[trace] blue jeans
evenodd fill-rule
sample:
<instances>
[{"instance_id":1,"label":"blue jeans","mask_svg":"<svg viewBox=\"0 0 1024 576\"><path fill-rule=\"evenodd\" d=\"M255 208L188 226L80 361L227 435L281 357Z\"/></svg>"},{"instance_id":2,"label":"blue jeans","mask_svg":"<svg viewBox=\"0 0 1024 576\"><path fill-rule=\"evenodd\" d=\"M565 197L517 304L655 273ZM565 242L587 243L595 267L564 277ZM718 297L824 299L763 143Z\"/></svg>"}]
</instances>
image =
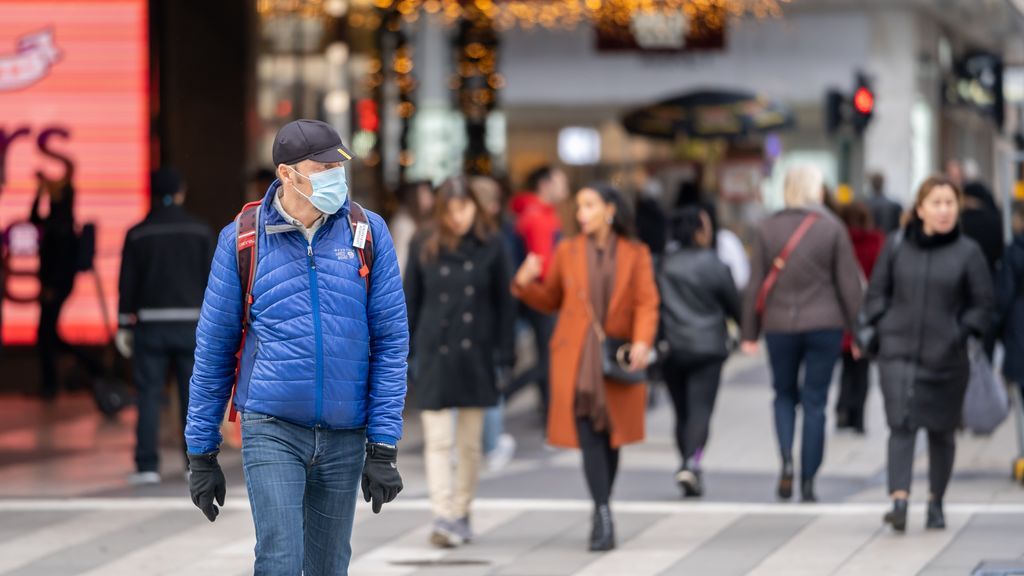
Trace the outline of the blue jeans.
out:
<instances>
[{"instance_id":1,"label":"blue jeans","mask_svg":"<svg viewBox=\"0 0 1024 576\"><path fill-rule=\"evenodd\" d=\"M241 415L243 464L257 538L254 575L347 576L351 553L350 542L365 453L365 430L330 430L297 426L260 413L248 412Z\"/></svg>"},{"instance_id":2,"label":"blue jeans","mask_svg":"<svg viewBox=\"0 0 1024 576\"><path fill-rule=\"evenodd\" d=\"M776 431L782 458L786 461L791 461L795 430L796 407L801 405L803 412L801 467L801 479L811 479L815 477L822 462L824 452L827 398L834 368L841 352L843 330L821 330L798 333L770 333L765 335L773 377L773 385L775 390L774 411ZM801 365L804 369L804 383L800 386L799 377Z\"/></svg>"},{"instance_id":3,"label":"blue jeans","mask_svg":"<svg viewBox=\"0 0 1024 576\"><path fill-rule=\"evenodd\" d=\"M503 421L504 415L504 404L503 400L499 398L499 403L495 406L486 409L484 418L483 441L483 453L485 456L489 454L497 447L498 441L504 431Z\"/></svg>"}]
</instances>

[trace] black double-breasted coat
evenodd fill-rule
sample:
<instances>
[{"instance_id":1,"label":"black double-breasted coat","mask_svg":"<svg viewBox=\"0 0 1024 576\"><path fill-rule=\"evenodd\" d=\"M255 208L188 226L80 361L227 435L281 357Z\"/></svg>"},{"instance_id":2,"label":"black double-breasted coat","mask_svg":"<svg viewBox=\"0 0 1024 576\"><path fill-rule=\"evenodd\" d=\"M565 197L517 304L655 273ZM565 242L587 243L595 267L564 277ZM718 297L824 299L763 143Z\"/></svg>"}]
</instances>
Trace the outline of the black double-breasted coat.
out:
<instances>
[{"instance_id":1,"label":"black double-breasted coat","mask_svg":"<svg viewBox=\"0 0 1024 576\"><path fill-rule=\"evenodd\" d=\"M415 237L411 244L404 282L412 344L414 399L419 408L430 410L460 407L487 407L497 405L496 369L510 368L514 360L514 304L509 290L511 273L502 239L498 234L482 239L471 233L462 238L454 250L441 247L435 258L423 257L424 245L428 237L428 232Z\"/></svg>"}]
</instances>

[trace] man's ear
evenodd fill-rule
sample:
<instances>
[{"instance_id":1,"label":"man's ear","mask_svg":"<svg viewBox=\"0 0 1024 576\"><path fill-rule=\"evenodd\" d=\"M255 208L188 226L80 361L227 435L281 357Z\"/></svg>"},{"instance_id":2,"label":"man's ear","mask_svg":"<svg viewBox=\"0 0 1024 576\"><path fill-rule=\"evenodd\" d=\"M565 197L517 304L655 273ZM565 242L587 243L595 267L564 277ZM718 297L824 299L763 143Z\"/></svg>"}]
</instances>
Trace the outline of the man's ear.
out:
<instances>
[{"instance_id":1,"label":"man's ear","mask_svg":"<svg viewBox=\"0 0 1024 576\"><path fill-rule=\"evenodd\" d=\"M280 181L291 183L291 175L286 165L284 164L279 164L277 168L277 176Z\"/></svg>"}]
</instances>

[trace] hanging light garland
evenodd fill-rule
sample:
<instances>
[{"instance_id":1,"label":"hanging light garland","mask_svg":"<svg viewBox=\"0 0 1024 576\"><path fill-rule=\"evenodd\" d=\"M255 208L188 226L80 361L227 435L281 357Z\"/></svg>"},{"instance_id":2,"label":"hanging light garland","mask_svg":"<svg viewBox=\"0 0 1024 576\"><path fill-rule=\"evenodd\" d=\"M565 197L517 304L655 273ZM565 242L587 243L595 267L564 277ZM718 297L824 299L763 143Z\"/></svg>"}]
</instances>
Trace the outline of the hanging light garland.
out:
<instances>
[{"instance_id":1,"label":"hanging light garland","mask_svg":"<svg viewBox=\"0 0 1024 576\"><path fill-rule=\"evenodd\" d=\"M794 0L354 0L354 6L364 4L384 10L395 10L408 22L416 21L423 13L442 16L447 23L451 24L470 15L484 15L498 30L506 30L517 26L526 29L538 27L553 29L571 29L583 23L592 23L598 26L628 26L635 14L685 14L689 20L714 29L721 29L728 18L750 14L757 18L773 18L782 16L782 6Z\"/></svg>"}]
</instances>

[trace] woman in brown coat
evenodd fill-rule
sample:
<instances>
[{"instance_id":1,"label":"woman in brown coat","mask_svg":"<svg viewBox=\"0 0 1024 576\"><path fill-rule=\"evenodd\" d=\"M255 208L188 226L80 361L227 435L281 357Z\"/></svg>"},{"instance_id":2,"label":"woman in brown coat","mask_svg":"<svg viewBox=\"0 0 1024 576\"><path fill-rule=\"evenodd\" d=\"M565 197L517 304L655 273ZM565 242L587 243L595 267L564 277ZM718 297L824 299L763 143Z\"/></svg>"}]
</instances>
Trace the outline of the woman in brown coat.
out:
<instances>
[{"instance_id":1,"label":"woman in brown coat","mask_svg":"<svg viewBox=\"0 0 1024 576\"><path fill-rule=\"evenodd\" d=\"M596 551L610 550L615 546L609 499L618 466L619 447L643 440L646 393L645 384L626 384L605 380L602 373L602 335L633 342L629 360L632 371L645 369L657 333L659 300L648 247L631 239L630 215L622 196L612 187L601 184L584 187L576 193L577 218L582 234L559 244L551 266L542 283L537 281L542 268L538 256L530 254L513 279L513 294L540 312L560 314L551 342L551 393L547 435L551 445L582 449L585 475L595 506L590 549Z\"/></svg>"}]
</instances>

